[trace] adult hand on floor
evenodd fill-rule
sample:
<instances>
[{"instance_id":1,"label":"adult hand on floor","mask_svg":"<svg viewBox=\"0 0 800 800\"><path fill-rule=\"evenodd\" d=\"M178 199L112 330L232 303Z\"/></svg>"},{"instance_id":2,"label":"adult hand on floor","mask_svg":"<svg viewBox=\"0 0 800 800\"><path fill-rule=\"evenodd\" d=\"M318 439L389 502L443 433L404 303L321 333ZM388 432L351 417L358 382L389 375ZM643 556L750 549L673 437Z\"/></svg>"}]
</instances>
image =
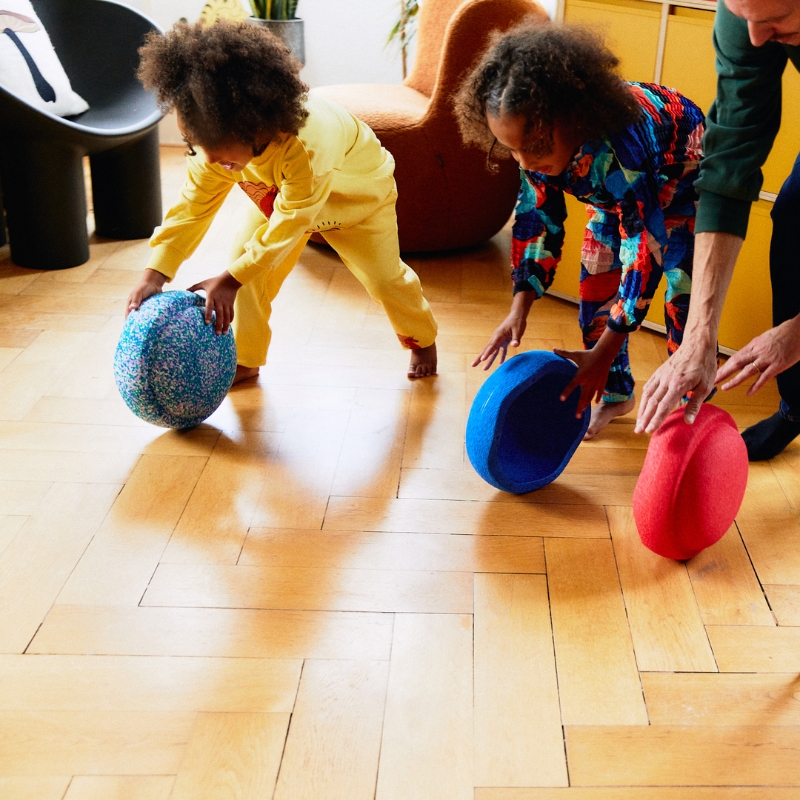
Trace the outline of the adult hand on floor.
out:
<instances>
[{"instance_id":1,"label":"adult hand on floor","mask_svg":"<svg viewBox=\"0 0 800 800\"><path fill-rule=\"evenodd\" d=\"M760 375L746 393L748 397L759 390L769 380L800 361L800 314L756 337L735 354L717 371L716 382L726 381L729 377L736 375L721 387L722 390L732 389L751 377Z\"/></svg>"},{"instance_id":2,"label":"adult hand on floor","mask_svg":"<svg viewBox=\"0 0 800 800\"><path fill-rule=\"evenodd\" d=\"M218 276L204 280L189 287L189 291L205 290L206 294L205 321L207 325L212 323L212 313L215 314L215 331L218 335L227 333L234 316L234 303L236 295L242 284L236 280L227 270Z\"/></svg>"}]
</instances>

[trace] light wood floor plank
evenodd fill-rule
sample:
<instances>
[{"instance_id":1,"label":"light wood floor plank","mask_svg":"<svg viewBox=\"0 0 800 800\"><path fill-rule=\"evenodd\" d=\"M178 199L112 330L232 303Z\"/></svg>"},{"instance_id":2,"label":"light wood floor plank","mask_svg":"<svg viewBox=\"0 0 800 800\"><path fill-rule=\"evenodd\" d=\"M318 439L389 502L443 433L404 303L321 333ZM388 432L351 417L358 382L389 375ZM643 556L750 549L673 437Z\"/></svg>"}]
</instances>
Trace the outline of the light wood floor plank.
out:
<instances>
[{"instance_id":1,"label":"light wood floor plank","mask_svg":"<svg viewBox=\"0 0 800 800\"><path fill-rule=\"evenodd\" d=\"M182 608L136 608L57 605L50 611L26 652L30 654L71 654L298 659L304 658L386 660L390 657L393 615L364 613Z\"/></svg>"},{"instance_id":2,"label":"light wood floor plank","mask_svg":"<svg viewBox=\"0 0 800 800\"><path fill-rule=\"evenodd\" d=\"M610 538L603 508L594 506L558 505L538 505L527 503L486 503L443 500L431 500L330 497L324 528L334 530L370 530L392 532L451 533L548 537Z\"/></svg>"},{"instance_id":3,"label":"light wood floor plank","mask_svg":"<svg viewBox=\"0 0 800 800\"><path fill-rule=\"evenodd\" d=\"M72 780L64 800L169 800L175 781L174 776L76 776Z\"/></svg>"},{"instance_id":4,"label":"light wood floor plank","mask_svg":"<svg viewBox=\"0 0 800 800\"><path fill-rule=\"evenodd\" d=\"M266 464L274 454L279 442L279 434L248 431L240 435L221 437L198 480L164 552L162 560L187 563L220 563L235 564L267 478Z\"/></svg>"},{"instance_id":5,"label":"light wood floor plank","mask_svg":"<svg viewBox=\"0 0 800 800\"><path fill-rule=\"evenodd\" d=\"M474 800L796 800L797 789L772 787L767 788L749 787L629 787L615 786L610 788L600 787L574 787L562 789L543 789L537 788L517 789L495 788L476 788Z\"/></svg>"},{"instance_id":6,"label":"light wood floor plank","mask_svg":"<svg viewBox=\"0 0 800 800\"><path fill-rule=\"evenodd\" d=\"M35 512L0 556L0 653L20 653L25 649L107 512L119 490L119 486L98 484L54 484Z\"/></svg>"},{"instance_id":7,"label":"light wood floor plank","mask_svg":"<svg viewBox=\"0 0 800 800\"><path fill-rule=\"evenodd\" d=\"M765 585L764 588L771 607L775 615L779 625L794 626L800 626L800 586L778 585Z\"/></svg>"},{"instance_id":8,"label":"light wood floor plank","mask_svg":"<svg viewBox=\"0 0 800 800\"><path fill-rule=\"evenodd\" d=\"M63 800L70 782L70 776L64 777L51 777L47 778L33 777L0 777L0 796L9 800Z\"/></svg>"},{"instance_id":9,"label":"light wood floor plank","mask_svg":"<svg viewBox=\"0 0 800 800\"><path fill-rule=\"evenodd\" d=\"M768 462L750 464L748 484L743 503L736 519L737 524L760 581L764 584L800 584L800 524L793 509L786 498L776 476Z\"/></svg>"},{"instance_id":10,"label":"light wood floor plank","mask_svg":"<svg viewBox=\"0 0 800 800\"><path fill-rule=\"evenodd\" d=\"M0 558L4 549L10 544L27 521L28 516L10 516L4 515L0 517Z\"/></svg>"},{"instance_id":11,"label":"light wood floor plank","mask_svg":"<svg viewBox=\"0 0 800 800\"><path fill-rule=\"evenodd\" d=\"M708 626L707 631L721 672L797 672L800 661L800 627Z\"/></svg>"},{"instance_id":12,"label":"light wood floor plank","mask_svg":"<svg viewBox=\"0 0 800 800\"><path fill-rule=\"evenodd\" d=\"M447 615L399 615L396 621L376 795L376 800L430 800L432 786L441 800L473 800L473 753L472 622L469 616Z\"/></svg>"},{"instance_id":13,"label":"light wood floor plank","mask_svg":"<svg viewBox=\"0 0 800 800\"><path fill-rule=\"evenodd\" d=\"M33 405L24 419L28 422L74 424L97 424L127 427L150 427L148 423L135 416L120 397L112 396L102 399L67 398L44 396Z\"/></svg>"},{"instance_id":14,"label":"light wood floor plank","mask_svg":"<svg viewBox=\"0 0 800 800\"><path fill-rule=\"evenodd\" d=\"M39 504L51 489L53 483L41 481L0 481L0 514L15 516L29 516L35 512Z\"/></svg>"},{"instance_id":15,"label":"light wood floor plank","mask_svg":"<svg viewBox=\"0 0 800 800\"><path fill-rule=\"evenodd\" d=\"M713 672L717 669L685 565L656 555L642 545L637 533L631 508L609 507L608 512L614 548L639 669L643 671L690 671Z\"/></svg>"},{"instance_id":16,"label":"light wood floor plank","mask_svg":"<svg viewBox=\"0 0 800 800\"><path fill-rule=\"evenodd\" d=\"M731 625L774 625L775 621L741 539L738 529L733 525L721 540L692 559L686 565L702 619L704 624Z\"/></svg>"},{"instance_id":17,"label":"light wood floor plank","mask_svg":"<svg viewBox=\"0 0 800 800\"><path fill-rule=\"evenodd\" d=\"M181 765L170 800L258 800L272 798L289 722L289 714L238 713L234 714L200 714L193 729L184 761Z\"/></svg>"},{"instance_id":18,"label":"light wood floor plank","mask_svg":"<svg viewBox=\"0 0 800 800\"><path fill-rule=\"evenodd\" d=\"M374 800L389 669L388 662L312 661L305 662L274 800L316 800L321 797L337 800Z\"/></svg>"},{"instance_id":19,"label":"light wood floor plank","mask_svg":"<svg viewBox=\"0 0 800 800\"><path fill-rule=\"evenodd\" d=\"M143 606L160 606L242 608L265 608L291 610L408 612L413 613L472 613L472 577L468 573L452 572L333 569L160 564L143 598Z\"/></svg>"},{"instance_id":20,"label":"light wood floor plank","mask_svg":"<svg viewBox=\"0 0 800 800\"><path fill-rule=\"evenodd\" d=\"M175 775L181 763L196 713L136 712L35 712L11 711L0 713L0 776L121 775Z\"/></svg>"},{"instance_id":21,"label":"light wood floor plank","mask_svg":"<svg viewBox=\"0 0 800 800\"><path fill-rule=\"evenodd\" d=\"M51 451L0 450L0 480L27 480L57 482L90 483L125 483L139 459L139 453L91 454Z\"/></svg>"},{"instance_id":22,"label":"light wood floor plank","mask_svg":"<svg viewBox=\"0 0 800 800\"><path fill-rule=\"evenodd\" d=\"M464 464L464 428L466 421L465 377L463 373L438 375L433 381L415 381L412 386L412 395L402 464L403 468L421 468L462 469Z\"/></svg>"},{"instance_id":23,"label":"light wood floor plank","mask_svg":"<svg viewBox=\"0 0 800 800\"><path fill-rule=\"evenodd\" d=\"M91 334L85 332L57 331L51 329L43 331L31 345L3 370L0 386L0 420L22 420L35 404L64 371L71 356L91 339ZM4 309L3 316L3 326L16 327L14 320L10 319L11 313Z\"/></svg>"},{"instance_id":24,"label":"light wood floor plank","mask_svg":"<svg viewBox=\"0 0 800 800\"><path fill-rule=\"evenodd\" d=\"M12 655L0 657L0 685L5 686L0 701L0 711L129 711L290 712L293 706L300 676L301 661L240 658L184 658L116 656Z\"/></svg>"},{"instance_id":25,"label":"light wood floor plank","mask_svg":"<svg viewBox=\"0 0 800 800\"><path fill-rule=\"evenodd\" d=\"M252 522L253 526L321 529L331 488L347 428L349 412L331 412L320 418L297 420L288 424L274 461L267 463L265 471L266 480Z\"/></svg>"},{"instance_id":26,"label":"light wood floor plank","mask_svg":"<svg viewBox=\"0 0 800 800\"><path fill-rule=\"evenodd\" d=\"M407 422L410 390L359 389L356 396L356 406L351 412L330 492L335 495L377 497L396 497Z\"/></svg>"},{"instance_id":27,"label":"light wood floor plank","mask_svg":"<svg viewBox=\"0 0 800 800\"><path fill-rule=\"evenodd\" d=\"M603 476L622 475L638 477L641 471L647 451L640 448L632 449L616 448L612 458L604 459L603 466ZM575 452L562 474L565 477L573 475L592 475L597 479L597 454L592 448L580 446Z\"/></svg>"},{"instance_id":28,"label":"light wood floor plank","mask_svg":"<svg viewBox=\"0 0 800 800\"><path fill-rule=\"evenodd\" d=\"M475 576L474 653L474 720L475 784L479 786L564 786L568 785L546 580L545 576L480 574Z\"/></svg>"},{"instance_id":29,"label":"light wood floor plank","mask_svg":"<svg viewBox=\"0 0 800 800\"><path fill-rule=\"evenodd\" d=\"M800 679L796 673L773 675L747 674L700 674L642 673L642 682L652 725L667 725L800 726Z\"/></svg>"},{"instance_id":30,"label":"light wood floor plank","mask_svg":"<svg viewBox=\"0 0 800 800\"><path fill-rule=\"evenodd\" d=\"M94 538L61 592L57 602L72 605L137 605L143 594L185 506L206 464L206 458L179 456L146 456L142 457Z\"/></svg>"},{"instance_id":31,"label":"light wood floor plank","mask_svg":"<svg viewBox=\"0 0 800 800\"><path fill-rule=\"evenodd\" d=\"M784 727L689 726L685 727L648 726L644 727L566 727L566 738L570 778L573 785L639 785L800 786L800 730Z\"/></svg>"},{"instance_id":32,"label":"light wood floor plank","mask_svg":"<svg viewBox=\"0 0 800 800\"><path fill-rule=\"evenodd\" d=\"M112 366L118 340L124 324L123 315L114 315L107 320L90 342L75 354L68 364L68 368L58 381L49 388L47 394L51 396L78 398L105 398L117 392Z\"/></svg>"},{"instance_id":33,"label":"light wood floor plank","mask_svg":"<svg viewBox=\"0 0 800 800\"><path fill-rule=\"evenodd\" d=\"M486 482L471 469L440 470L436 469L404 469L401 476L398 497L414 499L485 501L527 503L610 505L623 505L632 503L632 493L637 479L633 476L609 475L587 475L569 474L560 476L554 483L526 495L515 495L499 491Z\"/></svg>"},{"instance_id":34,"label":"light wood floor plank","mask_svg":"<svg viewBox=\"0 0 800 800\"><path fill-rule=\"evenodd\" d=\"M18 356L25 350L22 348L12 348L0 346L0 373L6 367Z\"/></svg>"},{"instance_id":35,"label":"light wood floor plank","mask_svg":"<svg viewBox=\"0 0 800 800\"><path fill-rule=\"evenodd\" d=\"M184 431L166 430L151 426L140 428L94 424L73 424L38 422L0 421L0 450L57 451L72 453L112 454L133 453L138 455L144 453L163 455L209 456L220 435L219 431L203 426Z\"/></svg>"},{"instance_id":36,"label":"light wood floor plank","mask_svg":"<svg viewBox=\"0 0 800 800\"><path fill-rule=\"evenodd\" d=\"M769 463L775 475L782 490L795 512L800 512L800 478L798 474L800 466L800 450L795 446L790 445L786 450Z\"/></svg>"},{"instance_id":37,"label":"light wood floor plank","mask_svg":"<svg viewBox=\"0 0 800 800\"><path fill-rule=\"evenodd\" d=\"M611 543L599 540L547 539L545 546L562 718L564 724L592 724L646 725L648 721Z\"/></svg>"},{"instance_id":38,"label":"light wood floor plank","mask_svg":"<svg viewBox=\"0 0 800 800\"><path fill-rule=\"evenodd\" d=\"M345 568L491 572L543 573L545 569L542 540L535 537L489 536L468 536L448 534L411 534L276 530L269 528L252 528L249 533L238 564L248 565Z\"/></svg>"}]
</instances>

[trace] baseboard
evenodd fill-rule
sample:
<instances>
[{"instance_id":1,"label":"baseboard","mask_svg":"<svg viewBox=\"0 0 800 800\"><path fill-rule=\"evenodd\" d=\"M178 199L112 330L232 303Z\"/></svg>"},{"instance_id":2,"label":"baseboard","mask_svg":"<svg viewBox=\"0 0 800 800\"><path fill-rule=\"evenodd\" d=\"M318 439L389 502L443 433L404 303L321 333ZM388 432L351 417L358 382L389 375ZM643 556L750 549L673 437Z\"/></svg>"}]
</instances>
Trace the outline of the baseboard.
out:
<instances>
[{"instance_id":1,"label":"baseboard","mask_svg":"<svg viewBox=\"0 0 800 800\"><path fill-rule=\"evenodd\" d=\"M558 291L548 290L547 295L553 297L578 305L579 302L577 298ZM664 325L645 320L642 327L648 329L666 336L666 328ZM719 351L726 356L732 356L737 350L723 346L719 346Z\"/></svg>"}]
</instances>

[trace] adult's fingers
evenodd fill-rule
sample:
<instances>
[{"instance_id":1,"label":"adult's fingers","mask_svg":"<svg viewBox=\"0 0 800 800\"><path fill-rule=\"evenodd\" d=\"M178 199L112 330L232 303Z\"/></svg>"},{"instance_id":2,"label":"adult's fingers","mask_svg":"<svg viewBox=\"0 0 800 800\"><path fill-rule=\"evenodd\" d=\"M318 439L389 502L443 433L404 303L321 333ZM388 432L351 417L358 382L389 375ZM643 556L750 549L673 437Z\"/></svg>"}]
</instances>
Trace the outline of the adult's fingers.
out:
<instances>
[{"instance_id":1,"label":"adult's fingers","mask_svg":"<svg viewBox=\"0 0 800 800\"><path fill-rule=\"evenodd\" d=\"M694 392L684 408L684 419L687 424L693 424L702 406L704 400L707 394L695 391Z\"/></svg>"},{"instance_id":2,"label":"adult's fingers","mask_svg":"<svg viewBox=\"0 0 800 800\"><path fill-rule=\"evenodd\" d=\"M727 361L718 368L715 379L715 383L720 383L747 365L752 363L758 360L756 354L752 352L752 348L750 343L730 357Z\"/></svg>"},{"instance_id":3,"label":"adult's fingers","mask_svg":"<svg viewBox=\"0 0 800 800\"><path fill-rule=\"evenodd\" d=\"M744 364L740 371L733 378L722 385L721 389L724 391L734 388L753 376L757 375L760 372L752 361ZM736 366L732 369L725 372L721 369L717 372L716 381L719 382L725 380L726 377L736 372ZM728 364L724 365L727 369Z\"/></svg>"},{"instance_id":4,"label":"adult's fingers","mask_svg":"<svg viewBox=\"0 0 800 800\"><path fill-rule=\"evenodd\" d=\"M675 406L682 395L680 389L670 388L668 381L655 373L648 382L645 387L636 426L635 432L640 433L645 431L649 433L658 428Z\"/></svg>"},{"instance_id":5,"label":"adult's fingers","mask_svg":"<svg viewBox=\"0 0 800 800\"><path fill-rule=\"evenodd\" d=\"M770 365L760 373L758 380L750 387L746 393L747 396L751 396L764 386L768 381L777 375L780 371L776 366Z\"/></svg>"}]
</instances>

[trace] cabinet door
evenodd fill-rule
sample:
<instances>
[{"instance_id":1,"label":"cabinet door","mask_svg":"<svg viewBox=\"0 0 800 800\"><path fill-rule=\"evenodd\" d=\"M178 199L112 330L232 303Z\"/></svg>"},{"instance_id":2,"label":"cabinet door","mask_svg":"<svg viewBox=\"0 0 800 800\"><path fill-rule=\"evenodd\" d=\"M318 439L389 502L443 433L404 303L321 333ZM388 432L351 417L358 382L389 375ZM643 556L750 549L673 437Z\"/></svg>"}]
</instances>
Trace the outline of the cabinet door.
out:
<instances>
[{"instance_id":1,"label":"cabinet door","mask_svg":"<svg viewBox=\"0 0 800 800\"><path fill-rule=\"evenodd\" d=\"M786 67L783 78L782 109L782 120L780 129L769 157L763 168L764 181L762 190L777 194L784 181L791 172L800 148L800 76L790 61Z\"/></svg>"},{"instance_id":2,"label":"cabinet door","mask_svg":"<svg viewBox=\"0 0 800 800\"><path fill-rule=\"evenodd\" d=\"M660 84L674 88L691 100L706 113L715 97L716 89L715 55L712 38L714 19L714 12L682 8L673 8L668 18L664 57Z\"/></svg>"},{"instance_id":3,"label":"cabinet door","mask_svg":"<svg viewBox=\"0 0 800 800\"><path fill-rule=\"evenodd\" d=\"M650 82L654 79L660 20L660 4L629 0L567 0L565 11L565 21L595 29L604 36L608 47L621 60L620 74L627 80Z\"/></svg>"},{"instance_id":4,"label":"cabinet door","mask_svg":"<svg viewBox=\"0 0 800 800\"><path fill-rule=\"evenodd\" d=\"M719 345L739 350L753 338L771 327L771 294L769 270L769 247L772 228L770 214L772 203L759 201L753 205L747 236L737 263L723 310L719 334Z\"/></svg>"},{"instance_id":5,"label":"cabinet door","mask_svg":"<svg viewBox=\"0 0 800 800\"><path fill-rule=\"evenodd\" d=\"M581 264L581 250L584 232L587 220L586 205L576 199L571 195L565 193L565 198L568 216L565 225L565 238L561 261L559 265L551 289L571 299L579 300L579 284Z\"/></svg>"}]
</instances>

